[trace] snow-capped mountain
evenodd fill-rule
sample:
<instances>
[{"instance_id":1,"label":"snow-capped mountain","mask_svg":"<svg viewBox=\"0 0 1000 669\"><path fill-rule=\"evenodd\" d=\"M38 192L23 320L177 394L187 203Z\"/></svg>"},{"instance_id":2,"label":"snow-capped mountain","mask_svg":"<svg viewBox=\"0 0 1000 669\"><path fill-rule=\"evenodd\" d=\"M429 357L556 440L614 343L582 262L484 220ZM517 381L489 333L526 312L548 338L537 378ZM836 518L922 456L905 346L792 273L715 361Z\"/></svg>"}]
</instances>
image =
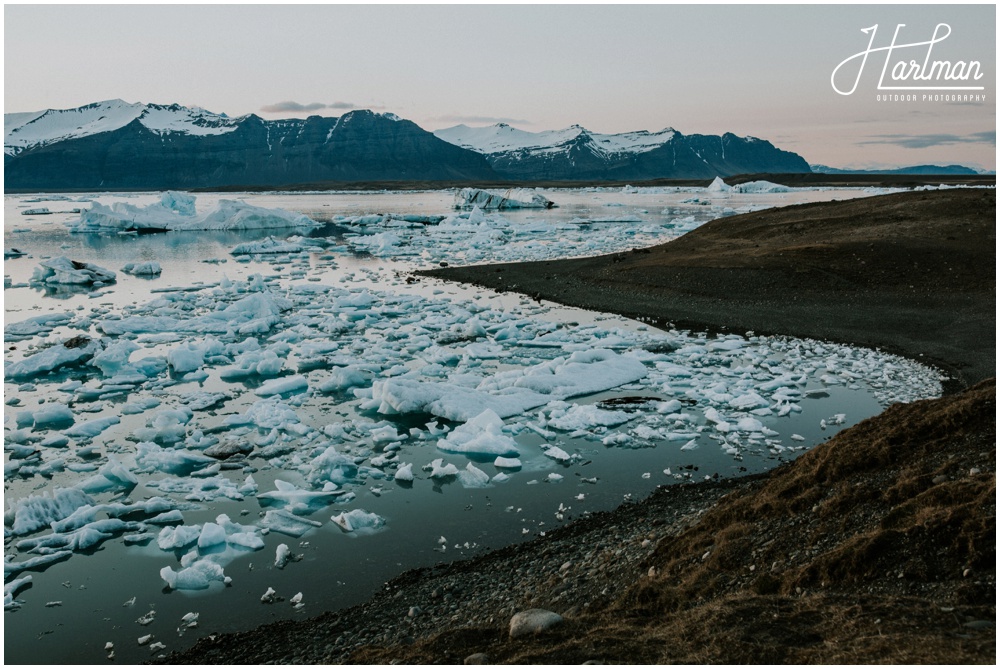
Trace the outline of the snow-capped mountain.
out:
<instances>
[{"instance_id":1,"label":"snow-capped mountain","mask_svg":"<svg viewBox=\"0 0 1000 669\"><path fill-rule=\"evenodd\" d=\"M768 142L753 137L689 135L670 129L599 135L577 125L559 131L529 132L503 124L477 129L462 125L431 133L393 114L358 110L336 117L311 116L305 119L266 120L253 114L233 118L196 107L134 103L112 100L72 109L5 114L5 189L12 190L182 189L204 187L247 186L277 187L322 182L448 181L475 182L517 181L642 180L665 178L704 179L737 174L772 172L809 172L809 167L800 156L777 149Z\"/></svg>"},{"instance_id":2,"label":"snow-capped mountain","mask_svg":"<svg viewBox=\"0 0 1000 669\"><path fill-rule=\"evenodd\" d=\"M470 127L462 125L435 131L436 136L451 143L483 154L498 173L508 178L527 179L617 179L706 178L744 173L775 172L809 172L809 165L797 154L779 150L768 142L752 137L741 137L728 133L721 136L685 135L669 127L658 132L641 131L613 134L594 133L578 125L555 131L529 132L501 123L488 127Z\"/></svg>"},{"instance_id":3,"label":"snow-capped mountain","mask_svg":"<svg viewBox=\"0 0 1000 669\"><path fill-rule=\"evenodd\" d=\"M5 135L4 148L5 154L13 156L27 149L52 143L117 130L136 120L145 128L157 134L176 133L202 136L222 134L236 130L240 119L232 119L223 114L216 114L197 107L189 108L174 104L167 106L151 104L129 103L116 99L67 110L49 110L16 114L5 114Z\"/></svg>"},{"instance_id":4,"label":"snow-capped mountain","mask_svg":"<svg viewBox=\"0 0 1000 669\"><path fill-rule=\"evenodd\" d=\"M654 149L671 140L675 133L671 127L655 133L641 131L617 134L603 134L593 133L578 125L574 125L562 130L535 132L520 130L503 122L487 127L472 127L461 125L435 131L435 135L448 142L487 155L520 151L553 152L570 143L581 139L588 144L593 151L611 155L626 152L639 153Z\"/></svg>"},{"instance_id":5,"label":"snow-capped mountain","mask_svg":"<svg viewBox=\"0 0 1000 669\"><path fill-rule=\"evenodd\" d=\"M277 186L329 181L392 181L495 180L497 176L481 155L446 142L394 114L357 110L338 117L313 116L306 119L265 120L254 114L233 118L194 107L132 103L114 100L66 110L5 114L5 188L24 190L93 189L154 189L235 186Z\"/></svg>"}]
</instances>

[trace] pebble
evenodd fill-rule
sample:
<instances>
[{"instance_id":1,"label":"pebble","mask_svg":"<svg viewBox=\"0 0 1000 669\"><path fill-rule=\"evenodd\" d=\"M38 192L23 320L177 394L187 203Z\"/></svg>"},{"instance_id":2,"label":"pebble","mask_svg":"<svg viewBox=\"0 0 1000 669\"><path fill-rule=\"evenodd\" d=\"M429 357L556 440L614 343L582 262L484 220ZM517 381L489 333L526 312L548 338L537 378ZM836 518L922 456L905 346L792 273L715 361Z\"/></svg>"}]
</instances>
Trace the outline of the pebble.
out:
<instances>
[{"instance_id":1,"label":"pebble","mask_svg":"<svg viewBox=\"0 0 1000 669\"><path fill-rule=\"evenodd\" d=\"M932 480L932 484L937 485L941 484L947 481L948 477L944 475L937 475Z\"/></svg>"},{"instance_id":2,"label":"pebble","mask_svg":"<svg viewBox=\"0 0 1000 669\"><path fill-rule=\"evenodd\" d=\"M563 618L554 612L542 609L528 609L514 615L511 620L509 634L511 638L517 638L541 632L561 623Z\"/></svg>"},{"instance_id":3,"label":"pebble","mask_svg":"<svg viewBox=\"0 0 1000 669\"><path fill-rule=\"evenodd\" d=\"M489 662L489 656L485 653L475 653L468 656L464 659L463 664L469 665L488 664Z\"/></svg>"}]
</instances>

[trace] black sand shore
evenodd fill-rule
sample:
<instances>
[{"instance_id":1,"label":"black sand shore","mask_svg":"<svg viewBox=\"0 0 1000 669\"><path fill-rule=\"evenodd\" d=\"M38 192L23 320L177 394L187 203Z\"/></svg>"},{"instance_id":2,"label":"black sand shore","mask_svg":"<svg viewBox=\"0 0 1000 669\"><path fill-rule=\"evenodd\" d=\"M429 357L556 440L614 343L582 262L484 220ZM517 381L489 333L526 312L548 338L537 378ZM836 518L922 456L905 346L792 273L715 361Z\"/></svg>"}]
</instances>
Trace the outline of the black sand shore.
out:
<instances>
[{"instance_id":1,"label":"black sand shore","mask_svg":"<svg viewBox=\"0 0 1000 669\"><path fill-rule=\"evenodd\" d=\"M572 306L644 318L684 328L794 335L880 348L939 366L954 378L948 389L963 388L995 374L995 190L958 189L926 192L911 192L839 202L800 205L715 220L672 242L652 248L597 257L545 262L444 268L421 273L502 291L510 290Z\"/></svg>"},{"instance_id":2,"label":"black sand shore","mask_svg":"<svg viewBox=\"0 0 1000 669\"><path fill-rule=\"evenodd\" d=\"M799 206L714 221L672 243L648 250L589 259L437 270L431 274L581 306L703 329L783 333L877 346L936 364L953 375L945 398L892 407L764 476L660 489L648 500L573 523L545 537L464 562L404 573L362 606L305 621L276 623L250 632L205 638L190 650L167 657L172 663L460 663L473 660L514 663L994 663L996 658L995 391L995 375L995 192L965 190L902 194L849 202ZM507 627L515 611L545 608L563 615L564 622L539 635L510 640Z\"/></svg>"}]
</instances>

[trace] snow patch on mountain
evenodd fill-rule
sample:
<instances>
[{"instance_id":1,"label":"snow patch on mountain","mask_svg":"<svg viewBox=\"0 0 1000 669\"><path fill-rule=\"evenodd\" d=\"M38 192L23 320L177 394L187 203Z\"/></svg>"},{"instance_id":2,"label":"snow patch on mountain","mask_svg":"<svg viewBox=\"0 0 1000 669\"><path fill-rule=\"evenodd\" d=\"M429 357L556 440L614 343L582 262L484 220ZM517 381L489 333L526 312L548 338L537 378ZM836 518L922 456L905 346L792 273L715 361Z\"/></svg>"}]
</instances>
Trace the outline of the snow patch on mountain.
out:
<instances>
[{"instance_id":1,"label":"snow patch on mountain","mask_svg":"<svg viewBox=\"0 0 1000 669\"><path fill-rule=\"evenodd\" d=\"M534 132L521 130L502 123L486 127L472 127L460 125L435 131L437 137L452 144L487 155L491 154L522 151L544 153L565 149L570 143L582 141L593 151L604 154L641 153L655 149L671 141L675 134L674 129L668 128L658 132L640 131L615 134L592 133L578 124L561 130Z\"/></svg>"},{"instance_id":2,"label":"snow patch on mountain","mask_svg":"<svg viewBox=\"0 0 1000 669\"><path fill-rule=\"evenodd\" d=\"M164 106L156 105L147 105L140 117L140 122L148 129L159 134L178 133L193 135L214 135L223 134L236 130L240 119L234 119L199 108L188 108L177 105Z\"/></svg>"},{"instance_id":3,"label":"snow patch on mountain","mask_svg":"<svg viewBox=\"0 0 1000 669\"><path fill-rule=\"evenodd\" d=\"M121 100L108 100L72 109L4 114L4 152L11 156L33 147L117 130L138 119L143 126L156 134L179 133L193 135L223 134L235 130L239 119L234 119L199 108L189 108L178 105L148 105L140 103L128 103Z\"/></svg>"}]
</instances>

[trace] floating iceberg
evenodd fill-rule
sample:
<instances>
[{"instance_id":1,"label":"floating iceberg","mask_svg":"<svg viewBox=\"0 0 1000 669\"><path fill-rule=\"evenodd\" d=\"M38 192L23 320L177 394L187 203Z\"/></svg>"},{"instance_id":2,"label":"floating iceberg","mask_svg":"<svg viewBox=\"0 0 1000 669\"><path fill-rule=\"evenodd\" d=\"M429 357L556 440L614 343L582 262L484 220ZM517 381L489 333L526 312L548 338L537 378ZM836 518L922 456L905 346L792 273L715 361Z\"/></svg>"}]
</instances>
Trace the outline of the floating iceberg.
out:
<instances>
[{"instance_id":1,"label":"floating iceberg","mask_svg":"<svg viewBox=\"0 0 1000 669\"><path fill-rule=\"evenodd\" d=\"M196 561L178 571L168 566L161 569L160 574L169 588L179 590L199 590L208 588L212 582L225 582L226 578L222 567L213 561L204 558Z\"/></svg>"},{"instance_id":2,"label":"floating iceberg","mask_svg":"<svg viewBox=\"0 0 1000 669\"><path fill-rule=\"evenodd\" d=\"M275 491L260 493L256 496L261 505L271 504L285 506L287 510L294 514L304 515L331 504L340 496L346 493L340 490L328 491L312 491L301 489L288 482L275 478Z\"/></svg>"},{"instance_id":3,"label":"floating iceberg","mask_svg":"<svg viewBox=\"0 0 1000 669\"><path fill-rule=\"evenodd\" d=\"M632 417L628 413L621 411L610 411L601 409L593 405L577 405L564 412L560 411L558 416L554 411L548 423L549 427L565 431L586 430L596 427L612 427L629 421Z\"/></svg>"},{"instance_id":4,"label":"floating iceberg","mask_svg":"<svg viewBox=\"0 0 1000 669\"><path fill-rule=\"evenodd\" d=\"M735 193L780 193L793 192L793 188L767 181L752 181L732 186L731 191Z\"/></svg>"},{"instance_id":5,"label":"floating iceberg","mask_svg":"<svg viewBox=\"0 0 1000 669\"><path fill-rule=\"evenodd\" d=\"M68 221L67 226L74 232L147 232L225 230L251 230L281 228L310 228L319 227L318 223L303 215L281 209L271 209L254 206L241 201L222 199L212 211L201 215L197 215L194 196L173 192L166 192L161 197L160 201L144 207L118 202L110 206L94 203L90 209L82 212L79 219Z\"/></svg>"},{"instance_id":6,"label":"floating iceberg","mask_svg":"<svg viewBox=\"0 0 1000 669\"><path fill-rule=\"evenodd\" d=\"M552 208L556 205L536 191L529 189L509 189L505 191L480 189L476 188L463 188L456 194L455 203L455 208L470 208L477 206L481 209L491 209Z\"/></svg>"},{"instance_id":7,"label":"floating iceberg","mask_svg":"<svg viewBox=\"0 0 1000 669\"><path fill-rule=\"evenodd\" d=\"M303 391L308 389L308 383L306 378L301 375L293 375L293 376L277 378L267 381L254 391L256 394L263 397L295 393Z\"/></svg>"},{"instance_id":8,"label":"floating iceberg","mask_svg":"<svg viewBox=\"0 0 1000 669\"><path fill-rule=\"evenodd\" d=\"M10 379L29 379L68 366L78 364L91 358L100 348L100 342L81 336L67 340L60 344L55 345L8 366L6 370L6 377Z\"/></svg>"},{"instance_id":9,"label":"floating iceberg","mask_svg":"<svg viewBox=\"0 0 1000 669\"><path fill-rule=\"evenodd\" d=\"M464 488L484 488L489 485L490 477L471 462L467 464L466 469L458 473L459 481Z\"/></svg>"},{"instance_id":10,"label":"floating iceberg","mask_svg":"<svg viewBox=\"0 0 1000 669\"><path fill-rule=\"evenodd\" d=\"M717 193L726 193L731 191L734 189L724 182L722 178L717 176L708 187L705 188L706 192Z\"/></svg>"},{"instance_id":11,"label":"floating iceberg","mask_svg":"<svg viewBox=\"0 0 1000 669\"><path fill-rule=\"evenodd\" d=\"M377 514L366 511L362 509L353 509L353 510L341 513L331 518L344 532L354 532L360 530L374 531L382 527L385 523L385 519Z\"/></svg>"},{"instance_id":12,"label":"floating iceberg","mask_svg":"<svg viewBox=\"0 0 1000 669\"><path fill-rule=\"evenodd\" d=\"M67 427L75 421L74 415L71 409L65 405L60 403L47 403L33 413L32 417L33 421L33 425L36 430L47 429L57 429L61 427Z\"/></svg>"},{"instance_id":13,"label":"floating iceberg","mask_svg":"<svg viewBox=\"0 0 1000 669\"><path fill-rule=\"evenodd\" d=\"M445 438L438 441L438 448L444 452L472 455L518 456L519 452L515 440L503 433L504 422L494 411L487 409L475 418L456 428Z\"/></svg>"},{"instance_id":14,"label":"floating iceberg","mask_svg":"<svg viewBox=\"0 0 1000 669\"><path fill-rule=\"evenodd\" d=\"M281 533L296 537L300 537L310 530L322 526L322 523L305 518L301 518L281 509L276 509L267 511L261 520L259 525L272 531Z\"/></svg>"},{"instance_id":15,"label":"floating iceberg","mask_svg":"<svg viewBox=\"0 0 1000 669\"><path fill-rule=\"evenodd\" d=\"M136 276L159 276L162 272L162 267L158 262L150 261L151 262L133 263L129 263L122 267L122 272Z\"/></svg>"},{"instance_id":16,"label":"floating iceberg","mask_svg":"<svg viewBox=\"0 0 1000 669\"><path fill-rule=\"evenodd\" d=\"M130 333L134 334L153 333L215 333L222 334L233 332L244 335L262 334L268 331L281 320L281 313L291 308L292 304L289 300L266 293L254 293L238 300L221 309L211 311L201 316L181 319L170 316L128 316L117 320L111 319L99 321L98 326L105 334L117 336Z\"/></svg>"},{"instance_id":17,"label":"floating iceberg","mask_svg":"<svg viewBox=\"0 0 1000 669\"><path fill-rule=\"evenodd\" d=\"M104 284L116 281L116 273L91 263L74 261L63 256L43 261L34 271L29 283L83 285Z\"/></svg>"},{"instance_id":18,"label":"floating iceberg","mask_svg":"<svg viewBox=\"0 0 1000 669\"><path fill-rule=\"evenodd\" d=\"M298 253L311 250L321 250L322 246L315 243L309 243L303 238L296 236L283 241L279 241L269 236L263 240L239 244L230 251L231 255L239 256L243 255L272 254L283 254Z\"/></svg>"},{"instance_id":19,"label":"floating iceberg","mask_svg":"<svg viewBox=\"0 0 1000 669\"><path fill-rule=\"evenodd\" d=\"M58 488L50 493L46 491L39 495L33 495L13 501L5 514L4 521L14 535L28 534L47 527L52 523L68 517L79 509L92 504L92 499L84 492L71 488Z\"/></svg>"},{"instance_id":20,"label":"floating iceberg","mask_svg":"<svg viewBox=\"0 0 1000 669\"><path fill-rule=\"evenodd\" d=\"M574 352L569 358L560 358L527 368L501 372L485 379L474 389L448 383L426 382L403 378L375 382L372 387L372 400L380 414L429 413L450 420L468 422L490 409L499 418L507 418L556 400L596 393L644 378L648 373L645 365L636 358L624 356L605 349Z\"/></svg>"},{"instance_id":21,"label":"floating iceberg","mask_svg":"<svg viewBox=\"0 0 1000 669\"><path fill-rule=\"evenodd\" d=\"M73 319L73 314L69 312L61 312L36 316L17 322L6 325L4 332L4 341L18 341L29 338L38 334L46 334L50 332L56 327L69 324Z\"/></svg>"}]
</instances>

